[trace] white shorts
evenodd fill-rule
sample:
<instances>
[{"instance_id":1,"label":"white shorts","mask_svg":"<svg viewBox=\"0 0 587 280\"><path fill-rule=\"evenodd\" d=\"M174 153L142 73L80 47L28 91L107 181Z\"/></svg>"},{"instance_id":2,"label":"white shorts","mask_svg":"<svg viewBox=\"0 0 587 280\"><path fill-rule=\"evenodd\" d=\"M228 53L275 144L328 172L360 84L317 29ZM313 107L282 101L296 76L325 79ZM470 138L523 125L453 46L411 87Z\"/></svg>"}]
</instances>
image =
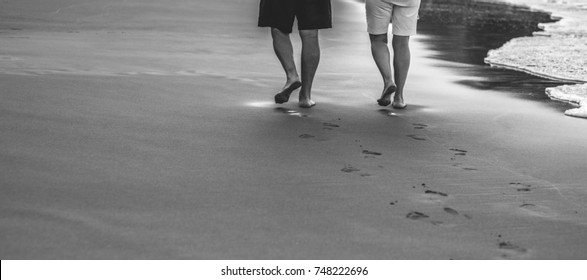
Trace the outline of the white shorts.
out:
<instances>
[{"instance_id":1,"label":"white shorts","mask_svg":"<svg viewBox=\"0 0 587 280\"><path fill-rule=\"evenodd\" d=\"M387 34L390 22L392 25L392 35L409 36L416 35L417 24L419 7L420 7L420 0L366 0L366 9L368 33L374 35Z\"/></svg>"}]
</instances>

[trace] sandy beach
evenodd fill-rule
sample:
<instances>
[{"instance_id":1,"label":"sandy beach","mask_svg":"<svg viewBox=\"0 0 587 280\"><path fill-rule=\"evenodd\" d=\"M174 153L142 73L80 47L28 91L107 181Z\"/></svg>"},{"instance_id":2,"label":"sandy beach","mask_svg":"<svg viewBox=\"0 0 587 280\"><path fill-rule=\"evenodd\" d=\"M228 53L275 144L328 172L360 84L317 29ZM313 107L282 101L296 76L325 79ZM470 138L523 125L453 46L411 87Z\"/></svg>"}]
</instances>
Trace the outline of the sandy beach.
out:
<instances>
[{"instance_id":1,"label":"sandy beach","mask_svg":"<svg viewBox=\"0 0 587 280\"><path fill-rule=\"evenodd\" d=\"M273 95L285 81L272 49L269 30L256 27L258 0L173 1L57 0L2 0L0 6L0 259L9 259L541 259L587 259L587 139L586 120L562 115L569 105L515 93L517 87L481 87L497 77L464 70L471 69L466 62L443 59L433 33L422 33L411 39L412 63L405 94L408 109L398 110L376 106L382 83L371 57L362 5L356 1L333 1L334 29L321 31L322 57L312 95L318 105L311 109L299 109L296 102L274 105ZM300 47L298 36L293 36L295 46Z\"/></svg>"}]
</instances>

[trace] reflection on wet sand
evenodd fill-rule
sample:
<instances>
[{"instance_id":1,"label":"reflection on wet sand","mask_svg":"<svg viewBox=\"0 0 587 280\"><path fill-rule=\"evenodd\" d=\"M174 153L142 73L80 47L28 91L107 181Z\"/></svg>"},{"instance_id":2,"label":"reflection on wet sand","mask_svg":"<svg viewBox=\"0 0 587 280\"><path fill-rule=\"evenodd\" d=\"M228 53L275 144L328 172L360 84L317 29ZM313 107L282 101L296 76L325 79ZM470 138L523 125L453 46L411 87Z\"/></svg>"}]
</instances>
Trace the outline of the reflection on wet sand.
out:
<instances>
[{"instance_id":1,"label":"reflection on wet sand","mask_svg":"<svg viewBox=\"0 0 587 280\"><path fill-rule=\"evenodd\" d=\"M516 96L549 102L550 100L545 93L546 88L560 85L564 83L538 77L517 71L493 68L483 62L489 50L498 48L511 39L524 36L531 36L533 32L540 30L537 24L552 21L549 14L530 10L526 7L510 5L493 2L446 0L423 0L421 7L421 18L419 24L419 33L425 36L421 40L428 48L437 51L433 57L438 59L458 63L451 66L458 72L474 78L470 79L464 79L459 83L480 89L491 89L510 92ZM554 106L568 109L569 105L556 102L550 102Z\"/></svg>"}]
</instances>

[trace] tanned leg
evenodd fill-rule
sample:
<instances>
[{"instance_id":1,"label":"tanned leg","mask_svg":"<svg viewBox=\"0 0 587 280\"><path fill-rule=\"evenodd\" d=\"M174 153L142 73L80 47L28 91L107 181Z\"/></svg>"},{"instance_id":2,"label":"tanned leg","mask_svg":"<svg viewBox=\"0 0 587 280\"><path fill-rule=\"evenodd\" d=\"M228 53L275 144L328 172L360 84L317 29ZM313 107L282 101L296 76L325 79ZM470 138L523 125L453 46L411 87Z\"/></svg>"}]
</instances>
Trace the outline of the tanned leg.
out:
<instances>
[{"instance_id":1,"label":"tanned leg","mask_svg":"<svg viewBox=\"0 0 587 280\"><path fill-rule=\"evenodd\" d=\"M309 108L315 105L315 102L311 100L311 91L313 82L320 60L320 50L318 36L318 30L301 30L299 31L302 42L302 66L301 74L302 86L299 95L299 106L303 108Z\"/></svg>"},{"instance_id":2,"label":"tanned leg","mask_svg":"<svg viewBox=\"0 0 587 280\"><path fill-rule=\"evenodd\" d=\"M388 106L391 102L391 95L396 91L396 86L392 77L392 71L390 59L391 55L388 46L388 38L387 34L382 34L376 35L370 34L371 48L372 55L375 62L379 70L383 80L384 85L382 93L380 99L377 100L380 106Z\"/></svg>"},{"instance_id":3,"label":"tanned leg","mask_svg":"<svg viewBox=\"0 0 587 280\"><path fill-rule=\"evenodd\" d=\"M393 62L395 73L395 79L397 88L392 106L398 109L402 109L406 107L403 95L404 91L404 87L407 79L410 61L409 36L403 36L393 35L392 45L394 52L394 58Z\"/></svg>"},{"instance_id":4,"label":"tanned leg","mask_svg":"<svg viewBox=\"0 0 587 280\"><path fill-rule=\"evenodd\" d=\"M293 55L293 48L289 33L283 32L276 28L272 28L271 32L273 40L273 46L275 53L281 64L286 74L286 82L283 88L279 93L275 95L275 103L283 103L288 101L291 93L296 89L300 87L301 85L300 79L297 71Z\"/></svg>"}]
</instances>

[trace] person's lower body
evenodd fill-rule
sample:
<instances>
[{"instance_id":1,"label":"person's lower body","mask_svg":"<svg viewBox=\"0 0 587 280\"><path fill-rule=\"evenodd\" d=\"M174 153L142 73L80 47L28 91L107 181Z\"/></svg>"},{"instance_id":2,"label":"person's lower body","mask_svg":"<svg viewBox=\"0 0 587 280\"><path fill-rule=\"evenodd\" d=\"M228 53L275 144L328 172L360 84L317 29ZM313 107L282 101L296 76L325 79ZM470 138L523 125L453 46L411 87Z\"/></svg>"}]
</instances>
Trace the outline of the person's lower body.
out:
<instances>
[{"instance_id":1,"label":"person's lower body","mask_svg":"<svg viewBox=\"0 0 587 280\"><path fill-rule=\"evenodd\" d=\"M331 28L331 11L330 0L261 0L260 6L259 27L271 27L274 51L282 66L286 75L286 82L283 88L275 96L275 102L279 104L288 101L292 92L300 87L299 100L299 107L310 108L316 104L311 98L311 89L320 59L320 50L318 36L318 29ZM293 48L290 37L293 28L293 24L296 17L298 22L298 28L302 43L301 78L298 74L293 55Z\"/></svg>"},{"instance_id":2,"label":"person's lower body","mask_svg":"<svg viewBox=\"0 0 587 280\"><path fill-rule=\"evenodd\" d=\"M379 105L384 106L391 104L393 108L402 109L406 107L403 96L405 84L407 79L410 62L410 57L409 40L410 36L416 34L417 20L420 1L415 0L412 6L399 6L392 4L393 0L366 0L366 7L368 30L370 36L372 56L378 68L383 80L383 90L380 97L377 101ZM393 69L391 66L391 55L388 46L388 29L391 21L392 27ZM393 102L390 100L393 94Z\"/></svg>"},{"instance_id":3,"label":"person's lower body","mask_svg":"<svg viewBox=\"0 0 587 280\"><path fill-rule=\"evenodd\" d=\"M275 102L279 104L287 102L292 92L301 87L302 84L294 61L293 52L293 48L289 34L281 31L277 28L271 28L271 32L273 41L273 46L275 53L285 72L286 76L286 81L284 87L275 96Z\"/></svg>"}]
</instances>

